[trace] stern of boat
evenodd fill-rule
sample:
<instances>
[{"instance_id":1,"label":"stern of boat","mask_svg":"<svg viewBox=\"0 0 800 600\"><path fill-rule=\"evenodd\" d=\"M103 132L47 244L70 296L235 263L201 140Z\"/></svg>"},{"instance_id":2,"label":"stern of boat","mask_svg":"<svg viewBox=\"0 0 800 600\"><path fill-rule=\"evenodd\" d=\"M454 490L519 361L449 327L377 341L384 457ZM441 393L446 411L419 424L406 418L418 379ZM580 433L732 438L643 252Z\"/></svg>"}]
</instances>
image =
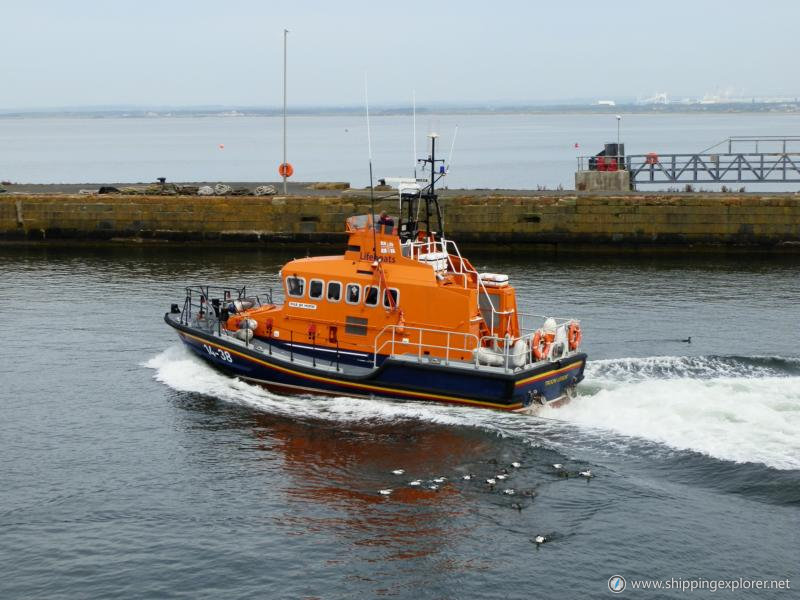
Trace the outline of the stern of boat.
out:
<instances>
[{"instance_id":1,"label":"stern of boat","mask_svg":"<svg viewBox=\"0 0 800 600\"><path fill-rule=\"evenodd\" d=\"M559 406L568 402L575 397L577 385L583 380L587 356L583 353L576 353L570 357L547 364L544 369L540 367L531 369L526 372L516 374L513 393L514 403L523 405L516 412L534 413L546 406Z\"/></svg>"}]
</instances>

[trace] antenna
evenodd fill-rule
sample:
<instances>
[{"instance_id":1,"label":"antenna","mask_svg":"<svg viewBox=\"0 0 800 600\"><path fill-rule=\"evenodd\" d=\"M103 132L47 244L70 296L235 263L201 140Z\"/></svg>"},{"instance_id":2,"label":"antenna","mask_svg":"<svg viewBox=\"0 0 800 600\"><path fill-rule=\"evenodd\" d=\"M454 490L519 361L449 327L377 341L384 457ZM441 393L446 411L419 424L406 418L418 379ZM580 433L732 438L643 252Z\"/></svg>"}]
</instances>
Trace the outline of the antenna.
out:
<instances>
[{"instance_id":1,"label":"antenna","mask_svg":"<svg viewBox=\"0 0 800 600\"><path fill-rule=\"evenodd\" d=\"M368 89L367 74L365 71L365 78L364 78L367 133L368 143L369 167L370 198L371 208L370 225L373 231L373 260L377 263L377 248L375 224L373 222L375 215L373 176L372 155L371 136L369 112Z\"/></svg>"},{"instance_id":2,"label":"antenna","mask_svg":"<svg viewBox=\"0 0 800 600\"><path fill-rule=\"evenodd\" d=\"M452 159L454 147L457 136L458 128L458 124L455 127L454 133L451 144L450 152L448 158L447 165L445 170L446 174L448 172L452 163Z\"/></svg>"},{"instance_id":3,"label":"antenna","mask_svg":"<svg viewBox=\"0 0 800 600\"><path fill-rule=\"evenodd\" d=\"M417 164L416 136L416 113L415 90L412 90L412 157L413 171L416 180L417 172L416 168Z\"/></svg>"}]
</instances>

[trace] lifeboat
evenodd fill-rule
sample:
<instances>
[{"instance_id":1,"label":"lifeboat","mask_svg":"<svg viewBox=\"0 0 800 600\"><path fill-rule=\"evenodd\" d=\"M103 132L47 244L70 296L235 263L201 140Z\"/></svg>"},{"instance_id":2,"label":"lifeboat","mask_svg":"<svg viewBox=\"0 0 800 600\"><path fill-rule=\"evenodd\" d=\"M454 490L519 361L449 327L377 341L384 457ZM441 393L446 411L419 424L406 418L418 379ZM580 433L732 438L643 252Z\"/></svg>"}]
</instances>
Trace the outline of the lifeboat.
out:
<instances>
[{"instance_id":1,"label":"lifeboat","mask_svg":"<svg viewBox=\"0 0 800 600\"><path fill-rule=\"evenodd\" d=\"M225 373L282 392L440 402L532 413L542 406L569 401L583 377L587 355L579 350L582 338L579 320L521 313L513 284L505 274L480 273L445 234L435 184L445 173L436 171L435 138L431 139L431 154L420 162L431 169L428 178L399 184L398 214L373 213L348 217L345 223L347 242L342 255L301 258L286 263L280 271L281 288L278 293L251 294L246 288L217 288L201 285L186 287L183 303L175 303L164 318L191 351Z\"/></svg>"}]
</instances>

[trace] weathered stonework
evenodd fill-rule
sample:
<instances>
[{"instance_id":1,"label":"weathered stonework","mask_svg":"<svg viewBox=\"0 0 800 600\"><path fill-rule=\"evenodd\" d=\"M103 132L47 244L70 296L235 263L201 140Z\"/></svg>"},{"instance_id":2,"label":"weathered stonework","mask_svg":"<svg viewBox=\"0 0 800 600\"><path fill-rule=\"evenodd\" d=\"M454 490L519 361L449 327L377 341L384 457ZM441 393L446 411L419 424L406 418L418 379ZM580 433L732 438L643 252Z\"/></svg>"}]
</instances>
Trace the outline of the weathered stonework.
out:
<instances>
[{"instance_id":1,"label":"weathered stonework","mask_svg":"<svg viewBox=\"0 0 800 600\"><path fill-rule=\"evenodd\" d=\"M800 194L577 194L573 193L529 194L464 192L443 197L447 234L462 243L511 245L526 244L563 251L586 250L744 250L800 253ZM343 241L344 221L350 215L369 212L369 198L366 194L344 193L340 196L234 197L33 195L0 196L0 239L8 241L41 240L155 240L188 241L214 240L229 243L298 243ZM379 201L375 208L397 213L397 199Z\"/></svg>"}]
</instances>

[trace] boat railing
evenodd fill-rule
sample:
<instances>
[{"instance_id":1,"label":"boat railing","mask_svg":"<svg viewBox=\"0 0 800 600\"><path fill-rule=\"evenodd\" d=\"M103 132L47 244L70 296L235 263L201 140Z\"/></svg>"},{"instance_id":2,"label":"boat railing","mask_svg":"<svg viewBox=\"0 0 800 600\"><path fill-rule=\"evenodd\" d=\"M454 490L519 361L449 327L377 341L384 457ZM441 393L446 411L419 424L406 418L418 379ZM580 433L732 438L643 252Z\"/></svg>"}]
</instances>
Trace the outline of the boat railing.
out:
<instances>
[{"instance_id":1,"label":"boat railing","mask_svg":"<svg viewBox=\"0 0 800 600\"><path fill-rule=\"evenodd\" d=\"M416 355L418 362L425 360L439 360L439 357L430 357L430 350L444 350L444 364L449 366L452 354L458 351L474 353L479 345L478 336L474 334L427 328L392 325L387 325L377 335L374 343L373 366L378 367L378 357L388 353L390 356L407 355ZM425 341L425 334L429 336L445 336L445 345ZM412 348L413 352L397 352L398 346Z\"/></svg>"},{"instance_id":2,"label":"boat railing","mask_svg":"<svg viewBox=\"0 0 800 600\"><path fill-rule=\"evenodd\" d=\"M215 326L220 329L220 316L222 309L226 308L232 303L246 303L247 308L253 308L272 303L272 289L253 295L248 295L246 285L240 288L232 287L201 285L194 285L185 287L185 296L183 308L181 312L180 322L188 326L193 319L199 323L205 323L209 329Z\"/></svg>"},{"instance_id":3,"label":"boat railing","mask_svg":"<svg viewBox=\"0 0 800 600\"><path fill-rule=\"evenodd\" d=\"M521 333L534 333L543 326L544 321L551 318L555 320L557 328L564 326L568 327L572 323L579 323L579 321L575 319L562 317L552 317L547 315L543 315L517 311L519 329ZM537 320L541 323L537 326L534 324Z\"/></svg>"},{"instance_id":4,"label":"boat railing","mask_svg":"<svg viewBox=\"0 0 800 600\"><path fill-rule=\"evenodd\" d=\"M479 291L488 303L491 313L489 326L491 334L494 335L494 326L496 317L513 314L513 310L502 311L498 310L477 270L476 269L465 266L465 261L461 255L457 245L454 241L443 239L445 251L450 266L456 274L463 275L464 288L466 287L467 275L472 275L477 283ZM459 258L459 269L457 272L451 258L451 254L447 249L451 246L454 254Z\"/></svg>"},{"instance_id":5,"label":"boat railing","mask_svg":"<svg viewBox=\"0 0 800 600\"><path fill-rule=\"evenodd\" d=\"M382 355L416 357L418 362L428 361L439 362L449 365L457 353L469 352L471 356L470 361L476 369L486 366L501 367L506 373L528 367L538 362L558 360L574 353L569 347L567 341L568 326L575 320L569 319L558 319L554 333L556 342L551 345L547 355L541 358L536 358L532 350L534 344L535 330L516 337L489 335L479 337L473 334L428 328L388 325L379 332L374 341L373 366L378 367L378 357ZM425 334L429 336L445 337L444 344L424 341ZM444 358L429 355L432 350L443 351ZM398 348L409 350L398 352Z\"/></svg>"},{"instance_id":6,"label":"boat railing","mask_svg":"<svg viewBox=\"0 0 800 600\"><path fill-rule=\"evenodd\" d=\"M514 338L510 336L498 336L494 335L482 336L480 340L480 346L491 350L496 356L494 363L501 362L493 366L501 366L505 372L526 367L536 362L533 357L531 350L533 342L533 336L536 334L531 333ZM515 350L516 345L520 341L522 342L523 354L523 358L521 364L516 356L521 353ZM476 352L475 361L476 365L480 362L480 358Z\"/></svg>"},{"instance_id":7,"label":"boat railing","mask_svg":"<svg viewBox=\"0 0 800 600\"><path fill-rule=\"evenodd\" d=\"M536 358L533 349L536 330L529 333L524 333L518 337L504 336L482 336L480 341L483 348L491 348L496 355L495 362L496 366L502 366L505 372L526 368L536 363L547 361L555 361L574 354L576 350L570 349L568 343L568 329L570 320L565 320L557 325L554 331L554 341L550 346L546 355L541 358Z\"/></svg>"},{"instance_id":8,"label":"boat railing","mask_svg":"<svg viewBox=\"0 0 800 600\"><path fill-rule=\"evenodd\" d=\"M476 271L465 266L465 263L455 242L444 238L440 240L431 240L412 242L413 241L406 242L403 246L403 252L408 251L407 258L418 261L422 261L422 256L433 254L444 254L447 262L447 270L450 275L463 275L463 286L467 288L468 275L474 275L476 279L478 275ZM458 265L452 260L452 256L458 257Z\"/></svg>"},{"instance_id":9,"label":"boat railing","mask_svg":"<svg viewBox=\"0 0 800 600\"><path fill-rule=\"evenodd\" d=\"M466 288L470 277L476 281L479 292L485 299L491 313L489 321L489 328L493 335L496 317L513 314L513 310L502 311L498 310L478 272L473 268L469 267L467 262L463 258L457 245L454 241L443 238L439 241L433 240L415 242L409 242L404 245L404 249L408 247L409 253L408 258L421 262L421 256L437 253L445 254L448 268L448 274L461 276L463 288ZM457 264L453 260L453 256L458 258Z\"/></svg>"}]
</instances>

